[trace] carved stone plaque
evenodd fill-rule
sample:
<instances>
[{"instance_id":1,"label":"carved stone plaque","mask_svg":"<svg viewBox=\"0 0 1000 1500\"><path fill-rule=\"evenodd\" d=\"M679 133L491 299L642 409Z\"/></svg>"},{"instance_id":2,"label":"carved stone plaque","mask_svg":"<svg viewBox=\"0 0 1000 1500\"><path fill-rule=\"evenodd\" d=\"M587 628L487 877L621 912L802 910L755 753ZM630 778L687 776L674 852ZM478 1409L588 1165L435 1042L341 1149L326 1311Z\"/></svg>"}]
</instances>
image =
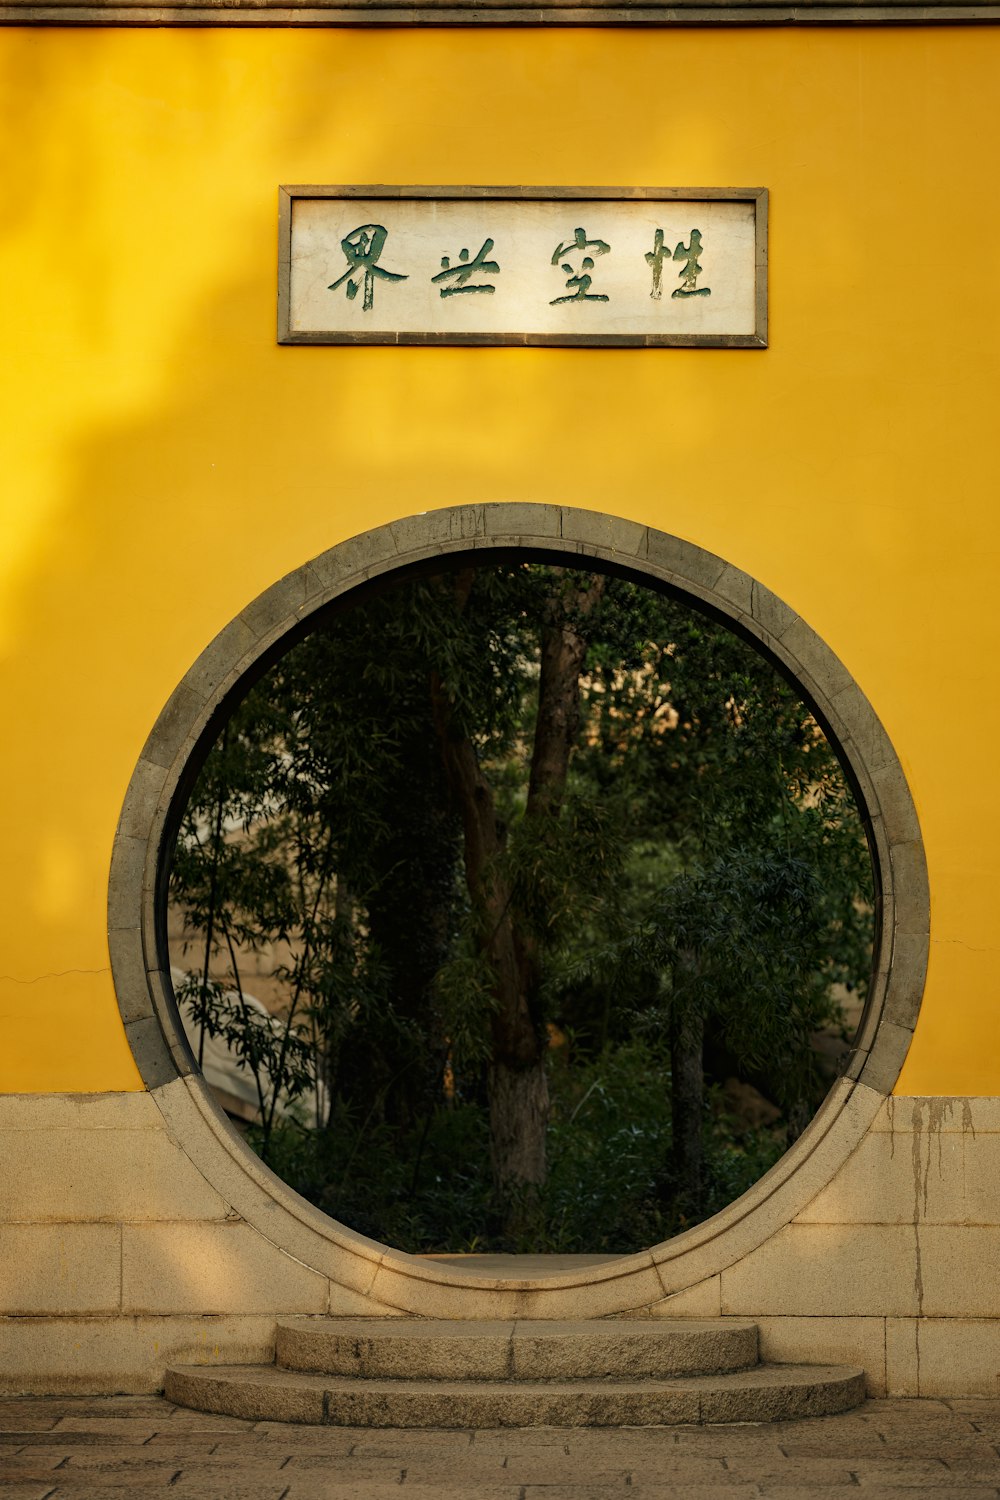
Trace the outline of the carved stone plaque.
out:
<instances>
[{"instance_id":1,"label":"carved stone plaque","mask_svg":"<svg viewBox=\"0 0 1000 1500\"><path fill-rule=\"evenodd\" d=\"M416 343L558 345L665 345L766 346L766 189L435 189L302 187L281 189L280 343Z\"/></svg>"}]
</instances>

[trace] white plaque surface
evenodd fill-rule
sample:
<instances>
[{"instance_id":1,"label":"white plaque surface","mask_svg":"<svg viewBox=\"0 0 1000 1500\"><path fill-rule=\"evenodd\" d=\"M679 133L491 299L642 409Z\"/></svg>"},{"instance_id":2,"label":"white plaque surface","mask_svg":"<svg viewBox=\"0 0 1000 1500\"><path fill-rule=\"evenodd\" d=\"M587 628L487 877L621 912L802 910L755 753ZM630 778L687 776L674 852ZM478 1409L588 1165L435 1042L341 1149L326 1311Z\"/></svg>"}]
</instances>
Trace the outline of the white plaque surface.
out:
<instances>
[{"instance_id":1,"label":"white plaque surface","mask_svg":"<svg viewBox=\"0 0 1000 1500\"><path fill-rule=\"evenodd\" d=\"M762 190L629 190L628 197L606 189L552 190L283 188L279 340L284 343L402 343L765 346L766 193Z\"/></svg>"}]
</instances>

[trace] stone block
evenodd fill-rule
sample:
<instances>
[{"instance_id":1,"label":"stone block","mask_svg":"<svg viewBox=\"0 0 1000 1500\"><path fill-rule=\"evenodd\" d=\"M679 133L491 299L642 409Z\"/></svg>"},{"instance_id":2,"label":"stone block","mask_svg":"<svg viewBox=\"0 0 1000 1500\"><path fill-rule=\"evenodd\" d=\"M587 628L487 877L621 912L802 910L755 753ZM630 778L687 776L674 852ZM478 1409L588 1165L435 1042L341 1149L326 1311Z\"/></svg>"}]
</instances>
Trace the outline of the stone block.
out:
<instances>
[{"instance_id":1,"label":"stone block","mask_svg":"<svg viewBox=\"0 0 1000 1500\"><path fill-rule=\"evenodd\" d=\"M397 1305L372 1296L373 1281L385 1254L383 1248L331 1220L288 1188L248 1148L214 1106L200 1077L176 1078L155 1091L155 1097L171 1136L184 1142L188 1154L205 1177L243 1219L269 1237L279 1238L288 1255L328 1277L344 1292L359 1294L375 1314L397 1311ZM309 1310L286 1307L282 1311ZM351 1313L361 1310L353 1305Z\"/></svg>"},{"instance_id":2,"label":"stone block","mask_svg":"<svg viewBox=\"0 0 1000 1500\"><path fill-rule=\"evenodd\" d=\"M915 1232L910 1225L836 1225L795 1223L787 1226L735 1265L722 1272L722 1312L756 1318L767 1315L810 1316L904 1316L918 1312Z\"/></svg>"},{"instance_id":3,"label":"stone block","mask_svg":"<svg viewBox=\"0 0 1000 1500\"><path fill-rule=\"evenodd\" d=\"M750 576L728 563L714 585L713 591L737 611L741 615L751 614L754 584Z\"/></svg>"},{"instance_id":4,"label":"stone block","mask_svg":"<svg viewBox=\"0 0 1000 1500\"><path fill-rule=\"evenodd\" d=\"M877 1091L842 1078L835 1084L823 1106L789 1153L738 1201L709 1222L651 1250L666 1293L671 1294L737 1264L782 1229L827 1184L867 1130L883 1101ZM743 1310L727 1308L723 1301L722 1312ZM858 1310L830 1308L838 1312Z\"/></svg>"},{"instance_id":5,"label":"stone block","mask_svg":"<svg viewBox=\"0 0 1000 1500\"><path fill-rule=\"evenodd\" d=\"M924 991L927 965L928 939L925 934L915 934L896 931L892 942L891 965L891 982L884 1014L886 1019L907 1029L914 1029Z\"/></svg>"},{"instance_id":6,"label":"stone block","mask_svg":"<svg viewBox=\"0 0 1000 1500\"><path fill-rule=\"evenodd\" d=\"M353 1289L331 1282L329 1287L328 1314L335 1317L352 1317L357 1316L380 1317L390 1316L405 1317L405 1313L398 1309L381 1304Z\"/></svg>"},{"instance_id":7,"label":"stone block","mask_svg":"<svg viewBox=\"0 0 1000 1500\"><path fill-rule=\"evenodd\" d=\"M164 1392L170 1400L200 1409L249 1420L320 1424L324 1422L324 1386L322 1377L298 1376L293 1380L272 1369L250 1370L235 1375L231 1367L226 1367L217 1374L182 1366L167 1366Z\"/></svg>"},{"instance_id":8,"label":"stone block","mask_svg":"<svg viewBox=\"0 0 1000 1500\"><path fill-rule=\"evenodd\" d=\"M925 1397L966 1395L996 1398L1000 1395L1000 1324L994 1319L925 1318L916 1323L917 1363L920 1395Z\"/></svg>"},{"instance_id":9,"label":"stone block","mask_svg":"<svg viewBox=\"0 0 1000 1500\"><path fill-rule=\"evenodd\" d=\"M27 1094L0 1094L0 1134L18 1131L38 1132L53 1129L163 1130L163 1120L152 1097L144 1091L124 1092ZM24 1150L26 1145L22 1141L15 1149Z\"/></svg>"},{"instance_id":10,"label":"stone block","mask_svg":"<svg viewBox=\"0 0 1000 1500\"><path fill-rule=\"evenodd\" d=\"M761 1360L771 1363L850 1365L859 1366L865 1371L867 1395L884 1397L886 1389L885 1319L878 1317L772 1317L756 1319L759 1335Z\"/></svg>"},{"instance_id":11,"label":"stone block","mask_svg":"<svg viewBox=\"0 0 1000 1500\"><path fill-rule=\"evenodd\" d=\"M135 925L140 906L148 852L145 839L137 837L126 837L120 831L114 840L108 899L108 924L110 929L128 928Z\"/></svg>"},{"instance_id":12,"label":"stone block","mask_svg":"<svg viewBox=\"0 0 1000 1500\"><path fill-rule=\"evenodd\" d=\"M838 1174L797 1217L796 1223L863 1224L912 1224L916 1219L947 1223L962 1223L965 1218L963 1137L907 1135L904 1141L888 1132L874 1132L864 1139Z\"/></svg>"},{"instance_id":13,"label":"stone block","mask_svg":"<svg viewBox=\"0 0 1000 1500\"><path fill-rule=\"evenodd\" d=\"M206 698L185 681L173 693L154 724L143 751L143 759L164 768L169 768L199 726L206 709Z\"/></svg>"},{"instance_id":14,"label":"stone block","mask_svg":"<svg viewBox=\"0 0 1000 1500\"><path fill-rule=\"evenodd\" d=\"M906 1134L913 1131L947 1134L958 1133L971 1136L978 1140L981 1135L1000 1132L1000 1097L932 1096L894 1095L887 1100L885 1109L871 1128Z\"/></svg>"},{"instance_id":15,"label":"stone block","mask_svg":"<svg viewBox=\"0 0 1000 1500\"><path fill-rule=\"evenodd\" d=\"M907 1183L899 1172L888 1172L890 1161L894 1167L892 1138L888 1135L878 1134L865 1137L837 1174L796 1217L795 1223L834 1224L889 1222L908 1222L912 1220L914 1196L911 1182Z\"/></svg>"},{"instance_id":16,"label":"stone block","mask_svg":"<svg viewBox=\"0 0 1000 1500\"><path fill-rule=\"evenodd\" d=\"M890 1094L898 1078L912 1039L912 1029L898 1025L884 1018L879 1028L878 1036L873 1049L869 1054L859 1076L859 1081L879 1093L886 1095Z\"/></svg>"},{"instance_id":17,"label":"stone block","mask_svg":"<svg viewBox=\"0 0 1000 1500\"><path fill-rule=\"evenodd\" d=\"M145 839L151 821L163 790L166 777L166 768L142 757L132 776L119 822L118 832L125 838Z\"/></svg>"},{"instance_id":18,"label":"stone block","mask_svg":"<svg viewBox=\"0 0 1000 1500\"><path fill-rule=\"evenodd\" d=\"M511 1372L515 1378L528 1380L659 1379L745 1370L757 1362L757 1324L743 1320L648 1319L644 1320L590 1319L573 1321L518 1321L514 1326Z\"/></svg>"},{"instance_id":19,"label":"stone block","mask_svg":"<svg viewBox=\"0 0 1000 1500\"><path fill-rule=\"evenodd\" d=\"M185 677L185 682L208 700L213 698L234 676L255 647L256 636L245 620L238 616L218 633L197 659Z\"/></svg>"},{"instance_id":20,"label":"stone block","mask_svg":"<svg viewBox=\"0 0 1000 1500\"><path fill-rule=\"evenodd\" d=\"M765 587L755 581L752 588L749 614L754 622L770 636L780 638L797 618L795 611Z\"/></svg>"},{"instance_id":21,"label":"stone block","mask_svg":"<svg viewBox=\"0 0 1000 1500\"><path fill-rule=\"evenodd\" d=\"M853 1486L852 1472L846 1452L838 1458L787 1458L779 1454L770 1467L762 1465L760 1461L750 1456L745 1457L737 1451L737 1455L726 1457L727 1474L731 1482L755 1483L758 1492L771 1498L776 1494L788 1500L791 1495L798 1500L809 1500L818 1491L820 1497L835 1496L837 1500L850 1500L838 1486Z\"/></svg>"},{"instance_id":22,"label":"stone block","mask_svg":"<svg viewBox=\"0 0 1000 1500\"><path fill-rule=\"evenodd\" d=\"M621 1274L598 1276L595 1271L593 1278L577 1285L560 1287L541 1285L519 1292L516 1316L525 1319L569 1318L605 1318L637 1306L645 1306L662 1296L663 1285L649 1257L630 1257L631 1263L623 1262Z\"/></svg>"},{"instance_id":23,"label":"stone block","mask_svg":"<svg viewBox=\"0 0 1000 1500\"><path fill-rule=\"evenodd\" d=\"M67 1221L138 1221L168 1219L223 1219L229 1207L196 1169L182 1150L170 1140L162 1126L159 1130L103 1129L54 1129L34 1134L30 1154L16 1133L0 1141L6 1215L11 1222Z\"/></svg>"},{"instance_id":24,"label":"stone block","mask_svg":"<svg viewBox=\"0 0 1000 1500\"><path fill-rule=\"evenodd\" d=\"M31 1315L36 1314L102 1313L119 1310L121 1291L121 1229L113 1224L0 1224L0 1310L5 1314Z\"/></svg>"},{"instance_id":25,"label":"stone block","mask_svg":"<svg viewBox=\"0 0 1000 1500\"><path fill-rule=\"evenodd\" d=\"M897 1101L894 1096L889 1096L881 1101L878 1109L872 1118L869 1129L872 1133L879 1132L888 1132L892 1130L892 1111Z\"/></svg>"},{"instance_id":26,"label":"stone block","mask_svg":"<svg viewBox=\"0 0 1000 1500\"><path fill-rule=\"evenodd\" d=\"M960 1135L950 1132L939 1137L946 1149L948 1144L956 1140L961 1143L964 1166L963 1222L978 1225L994 1225L1000 1222L1000 1136L992 1132L975 1132L967 1130Z\"/></svg>"},{"instance_id":27,"label":"stone block","mask_svg":"<svg viewBox=\"0 0 1000 1500\"><path fill-rule=\"evenodd\" d=\"M519 1294L515 1288L496 1279L477 1277L473 1285L463 1284L455 1285L428 1275L410 1274L405 1260L380 1259L371 1284L371 1295L376 1301L430 1318L446 1318L457 1317L507 1320L523 1314L519 1305Z\"/></svg>"},{"instance_id":28,"label":"stone block","mask_svg":"<svg viewBox=\"0 0 1000 1500\"><path fill-rule=\"evenodd\" d=\"M929 1130L924 1133L915 1131L906 1136L891 1135L889 1139L897 1143L896 1161L905 1154L898 1149L905 1142L910 1145L909 1158L914 1190L914 1219L923 1222L960 1225L971 1221L966 1182L977 1175L981 1165L975 1163L970 1173L967 1154L974 1145L970 1139L960 1134ZM994 1156L992 1181L976 1183L978 1204L985 1208L984 1197L993 1188L986 1222L996 1222L996 1157Z\"/></svg>"},{"instance_id":29,"label":"stone block","mask_svg":"<svg viewBox=\"0 0 1000 1500\"><path fill-rule=\"evenodd\" d=\"M147 976L147 984L156 1018L168 1052L173 1062L175 1074L184 1075L197 1074L197 1064L177 1008L175 993L169 971L158 967L149 969ZM157 1076L147 1082L148 1087L157 1088L162 1080Z\"/></svg>"},{"instance_id":30,"label":"stone block","mask_svg":"<svg viewBox=\"0 0 1000 1500\"><path fill-rule=\"evenodd\" d=\"M165 1366L172 1361L193 1365L224 1363L262 1363L274 1357L274 1320L272 1316L224 1317L203 1316L150 1318L115 1315L108 1317L64 1318L0 1318L0 1391L7 1395L33 1392L83 1394L115 1393L124 1389L149 1394L162 1389Z\"/></svg>"},{"instance_id":31,"label":"stone block","mask_svg":"<svg viewBox=\"0 0 1000 1500\"><path fill-rule=\"evenodd\" d=\"M929 930L929 890L926 860L922 842L912 841L891 844L890 860L895 906L894 919L896 931L926 936Z\"/></svg>"},{"instance_id":32,"label":"stone block","mask_svg":"<svg viewBox=\"0 0 1000 1500\"><path fill-rule=\"evenodd\" d=\"M347 1426L454 1428L628 1426L661 1425L697 1421L704 1395L688 1383L579 1382L569 1385L561 1382L505 1383L382 1381L351 1382L326 1377L330 1423Z\"/></svg>"},{"instance_id":33,"label":"stone block","mask_svg":"<svg viewBox=\"0 0 1000 1500\"><path fill-rule=\"evenodd\" d=\"M721 558L675 536L650 528L648 532L646 559L651 569L668 581L690 585L710 593L727 565Z\"/></svg>"},{"instance_id":34,"label":"stone block","mask_svg":"<svg viewBox=\"0 0 1000 1500\"><path fill-rule=\"evenodd\" d=\"M756 1483L741 1483L730 1480L721 1485L702 1480L695 1485L683 1478L679 1486L658 1484L643 1480L636 1484L610 1490L606 1485L593 1486L578 1480L572 1483L537 1486L530 1484L510 1493L510 1500L613 1500L664 1500L719 1500L760 1500L761 1490ZM439 1491L432 1500L465 1500L464 1496ZM801 1500L801 1492L793 1492L791 1497L778 1491L771 1491L780 1500ZM291 1490L285 1500L313 1500L301 1493ZM414 1492L413 1500L431 1500L429 1492ZM810 1492L810 1500L827 1500L827 1496ZM372 1496L370 1500L389 1500L388 1496ZM349 1500L362 1500L359 1495Z\"/></svg>"},{"instance_id":35,"label":"stone block","mask_svg":"<svg viewBox=\"0 0 1000 1500\"><path fill-rule=\"evenodd\" d=\"M738 1377L730 1377L730 1384L701 1395L699 1421L711 1423L775 1421L832 1414L849 1410L865 1398L865 1376L860 1368L811 1365L805 1367L761 1367Z\"/></svg>"},{"instance_id":36,"label":"stone block","mask_svg":"<svg viewBox=\"0 0 1000 1500\"><path fill-rule=\"evenodd\" d=\"M489 1275L454 1274L454 1278L438 1280L415 1262L411 1268L403 1257L384 1257L378 1265L369 1293L378 1301L430 1318L481 1318L485 1319L586 1317L599 1319L661 1300L664 1290L649 1256L635 1256L616 1263L612 1275L594 1272L591 1279L549 1277L533 1285Z\"/></svg>"},{"instance_id":37,"label":"stone block","mask_svg":"<svg viewBox=\"0 0 1000 1500\"><path fill-rule=\"evenodd\" d=\"M268 588L241 611L239 618L257 649L265 641L284 633L296 623L307 598L307 576L304 568L293 571Z\"/></svg>"},{"instance_id":38,"label":"stone block","mask_svg":"<svg viewBox=\"0 0 1000 1500\"><path fill-rule=\"evenodd\" d=\"M563 513L560 507L542 503L500 502L483 505L484 536L490 539L500 537L522 537L529 540L534 537L541 537L550 539L561 538L563 533Z\"/></svg>"},{"instance_id":39,"label":"stone block","mask_svg":"<svg viewBox=\"0 0 1000 1500\"><path fill-rule=\"evenodd\" d=\"M133 1313L197 1313L326 1312L328 1300L328 1280L283 1252L246 1223L161 1223L122 1227L122 1310Z\"/></svg>"},{"instance_id":40,"label":"stone block","mask_svg":"<svg viewBox=\"0 0 1000 1500\"><path fill-rule=\"evenodd\" d=\"M801 619L796 619L789 624L782 634L782 646L794 658L800 669L817 685L823 698L831 701L839 698L840 714L846 718L856 713L858 700L863 697L847 668L819 635Z\"/></svg>"},{"instance_id":41,"label":"stone block","mask_svg":"<svg viewBox=\"0 0 1000 1500\"><path fill-rule=\"evenodd\" d=\"M915 1397L919 1395L919 1363L917 1349L917 1318L886 1318L885 1330L886 1392L889 1397Z\"/></svg>"},{"instance_id":42,"label":"stone block","mask_svg":"<svg viewBox=\"0 0 1000 1500\"><path fill-rule=\"evenodd\" d=\"M500 506L472 505L457 505L402 517L345 545L351 548L364 539L372 554L367 566L381 571L387 556L384 549L387 543L395 558L408 561L435 553L455 550L454 544L465 541L472 544L487 537L489 533L487 511ZM329 555L344 552L342 546ZM493 528L499 532L503 530L502 524ZM381 555L376 555L376 546L382 549Z\"/></svg>"},{"instance_id":43,"label":"stone block","mask_svg":"<svg viewBox=\"0 0 1000 1500\"><path fill-rule=\"evenodd\" d=\"M649 1311L652 1317L718 1317L721 1313L721 1279L718 1274L669 1296L652 1306Z\"/></svg>"},{"instance_id":44,"label":"stone block","mask_svg":"<svg viewBox=\"0 0 1000 1500\"><path fill-rule=\"evenodd\" d=\"M850 683L841 687L833 696L833 706L840 716L849 717L851 738L871 772L898 762L885 730L867 697L859 691L856 684Z\"/></svg>"},{"instance_id":45,"label":"stone block","mask_svg":"<svg viewBox=\"0 0 1000 1500\"><path fill-rule=\"evenodd\" d=\"M125 1023L125 1031L134 1060L146 1087L151 1090L175 1079L179 1072L178 1064L163 1033L158 1017L150 1016Z\"/></svg>"},{"instance_id":46,"label":"stone block","mask_svg":"<svg viewBox=\"0 0 1000 1500\"><path fill-rule=\"evenodd\" d=\"M869 768L879 810L884 821L890 843L894 844L920 841L921 836L919 822L910 791L901 767L894 757L877 768Z\"/></svg>"},{"instance_id":47,"label":"stone block","mask_svg":"<svg viewBox=\"0 0 1000 1500\"><path fill-rule=\"evenodd\" d=\"M647 544L647 528L643 524L610 516L605 513L563 508L560 534L569 540L598 548L603 553L616 554L629 561L645 556Z\"/></svg>"},{"instance_id":48,"label":"stone block","mask_svg":"<svg viewBox=\"0 0 1000 1500\"><path fill-rule=\"evenodd\" d=\"M510 1374L511 1342L515 1328L513 1321L492 1323L399 1318L369 1319L281 1319L277 1326L276 1357L282 1368L364 1378L503 1380Z\"/></svg>"},{"instance_id":49,"label":"stone block","mask_svg":"<svg viewBox=\"0 0 1000 1500\"><path fill-rule=\"evenodd\" d=\"M147 978L145 955L141 932L135 923L122 928L112 928L108 934L108 943L116 994L122 1019L128 1023L148 1017L151 1009Z\"/></svg>"},{"instance_id":50,"label":"stone block","mask_svg":"<svg viewBox=\"0 0 1000 1500\"><path fill-rule=\"evenodd\" d=\"M954 1100L955 1108L947 1118L944 1128L948 1128L974 1132L978 1136L985 1133L1000 1133L1000 1097L961 1097Z\"/></svg>"},{"instance_id":51,"label":"stone block","mask_svg":"<svg viewBox=\"0 0 1000 1500\"><path fill-rule=\"evenodd\" d=\"M917 1230L920 1252L919 1268L923 1290L920 1312L927 1317L963 1318L1000 1317L1000 1279L997 1275L997 1266L1000 1262L1000 1227L974 1225L958 1226L921 1224Z\"/></svg>"},{"instance_id":52,"label":"stone block","mask_svg":"<svg viewBox=\"0 0 1000 1500\"><path fill-rule=\"evenodd\" d=\"M312 591L318 580L324 592L336 595L366 578L371 571L379 571L396 561L398 549L389 526L362 533L339 544L314 558L308 566L309 577L307 586Z\"/></svg>"}]
</instances>

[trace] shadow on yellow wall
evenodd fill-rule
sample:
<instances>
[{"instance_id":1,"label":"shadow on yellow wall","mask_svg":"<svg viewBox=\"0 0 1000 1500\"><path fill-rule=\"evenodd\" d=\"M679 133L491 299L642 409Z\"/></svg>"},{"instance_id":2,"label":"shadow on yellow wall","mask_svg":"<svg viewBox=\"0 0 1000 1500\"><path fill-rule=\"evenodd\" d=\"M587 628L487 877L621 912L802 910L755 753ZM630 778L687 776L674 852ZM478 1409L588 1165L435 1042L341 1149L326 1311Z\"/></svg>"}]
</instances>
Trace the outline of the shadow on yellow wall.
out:
<instances>
[{"instance_id":1,"label":"shadow on yellow wall","mask_svg":"<svg viewBox=\"0 0 1000 1500\"><path fill-rule=\"evenodd\" d=\"M989 504L992 351L1000 313L997 279L956 276L950 234L972 247L997 242L1000 203L980 187L990 169L995 32L592 32L10 31L0 36L0 82L14 128L4 154L12 183L0 222L0 274L12 359L3 373L8 448L0 629L11 730L3 741L6 853L0 883L7 939L0 969L0 1089L107 1089L139 1087L118 1019L103 940L107 864L119 806L142 742L166 697L214 633L274 579L345 537L398 516L447 504L511 500L561 502L632 517L699 542L755 574L822 633L871 696L910 774L929 847L936 926L932 985L905 1084L917 1092L997 1092L1000 1055L982 1036L997 990L989 938L1000 844L989 786L996 711L982 696L969 639L992 661L998 644L991 595L998 526ZM277 348L275 339L277 185L312 182L766 185L772 190L771 348L768 352Z\"/></svg>"}]
</instances>

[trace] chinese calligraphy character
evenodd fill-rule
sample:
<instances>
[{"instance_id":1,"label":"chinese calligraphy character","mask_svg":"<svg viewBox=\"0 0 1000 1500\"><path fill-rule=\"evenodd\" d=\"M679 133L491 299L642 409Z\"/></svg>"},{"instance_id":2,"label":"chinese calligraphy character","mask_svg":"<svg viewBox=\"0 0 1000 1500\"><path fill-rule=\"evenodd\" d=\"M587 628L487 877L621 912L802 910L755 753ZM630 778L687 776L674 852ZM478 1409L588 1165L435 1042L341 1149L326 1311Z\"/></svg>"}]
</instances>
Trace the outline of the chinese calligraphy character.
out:
<instances>
[{"instance_id":1,"label":"chinese calligraphy character","mask_svg":"<svg viewBox=\"0 0 1000 1500\"><path fill-rule=\"evenodd\" d=\"M702 273L702 267L697 260L702 248L702 238L700 230L692 229L690 236L690 243L686 248L682 243L678 243L671 258L676 261L683 261L684 265L678 275L682 280L682 286L673 290L672 298L680 298L711 295L711 289L706 287L697 288L696 283L698 275ZM656 273L654 268L654 283L656 278Z\"/></svg>"},{"instance_id":2,"label":"chinese calligraphy character","mask_svg":"<svg viewBox=\"0 0 1000 1500\"><path fill-rule=\"evenodd\" d=\"M660 300L662 292L662 270L664 257L670 258L670 250L664 250L664 231L660 228L655 230L653 251L645 253L645 258L652 270L652 289L649 296L655 300Z\"/></svg>"},{"instance_id":3,"label":"chinese calligraphy character","mask_svg":"<svg viewBox=\"0 0 1000 1500\"><path fill-rule=\"evenodd\" d=\"M467 248L460 250L459 263L452 267L449 255L443 256L441 262L442 270L431 278L432 283L444 282L450 278L455 278L455 285L440 287L441 298L460 293L482 293L493 294L496 289L494 285L484 283L467 285L473 273L481 273L488 276L499 274L500 267L497 261L485 259L494 248L494 239L487 238L473 260L469 261L469 252Z\"/></svg>"},{"instance_id":4,"label":"chinese calligraphy character","mask_svg":"<svg viewBox=\"0 0 1000 1500\"><path fill-rule=\"evenodd\" d=\"M580 264L580 272L575 274L571 261L562 259L576 252L594 251L597 256L610 252L610 244L598 239L588 240L582 226L574 230L574 238L557 246L550 261L553 266L561 264L561 268L569 276L565 286L576 290L551 300L550 306L577 300L591 300L607 302L610 298L605 294L594 294L590 292L592 278L589 272L593 270L595 262L592 256L585 253Z\"/></svg>"},{"instance_id":5,"label":"chinese calligraphy character","mask_svg":"<svg viewBox=\"0 0 1000 1500\"><path fill-rule=\"evenodd\" d=\"M377 264L387 239L387 230L383 225L367 224L356 228L341 241L341 247L348 262L348 268L339 279L329 286L329 290L335 290L347 281L346 294L350 301L356 297L360 283L359 278L363 272L364 291L363 310L368 311L373 307L374 285L376 276L391 282L409 278L405 275L388 271Z\"/></svg>"}]
</instances>

